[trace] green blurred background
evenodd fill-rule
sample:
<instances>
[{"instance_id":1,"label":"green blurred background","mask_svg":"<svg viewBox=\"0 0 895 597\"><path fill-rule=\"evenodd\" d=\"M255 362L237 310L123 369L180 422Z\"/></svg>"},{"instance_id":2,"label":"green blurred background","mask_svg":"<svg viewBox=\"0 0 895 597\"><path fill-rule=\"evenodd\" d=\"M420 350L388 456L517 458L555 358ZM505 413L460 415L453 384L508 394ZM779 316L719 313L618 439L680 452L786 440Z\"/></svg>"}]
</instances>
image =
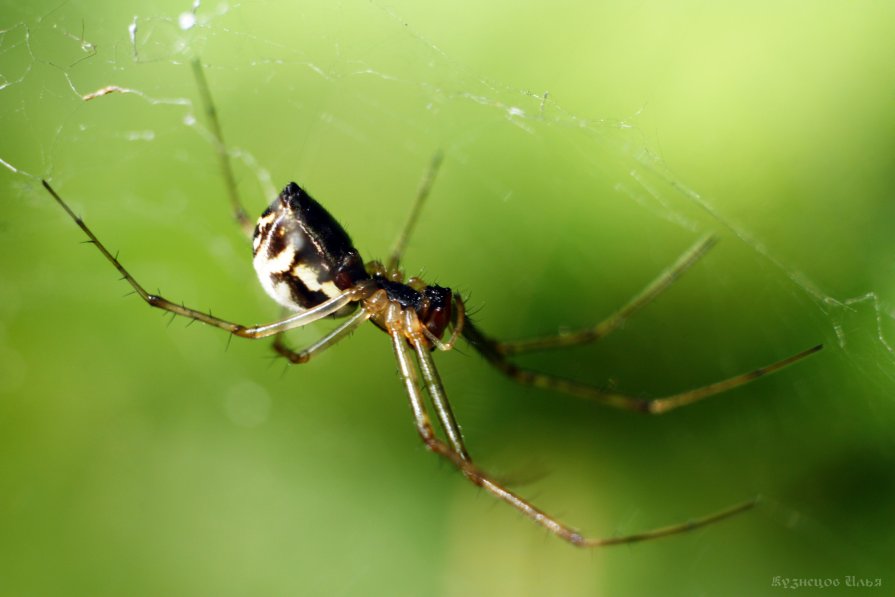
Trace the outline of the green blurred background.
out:
<instances>
[{"instance_id":1,"label":"green blurred background","mask_svg":"<svg viewBox=\"0 0 895 597\"><path fill-rule=\"evenodd\" d=\"M0 595L752 595L780 593L773 579L839 579L839 589L803 589L801 594L854 594L845 577L880 579L882 594L892 594L895 515L894 321L895 9L891 3L763 3L561 2L557 3L372 1L202 3L188 29L189 2L3 2L0 7L0 268ZM229 341L216 330L166 321L134 297L38 184L47 176L142 282L176 300L246 324L270 320L279 314L254 280L248 245L233 226L189 67L197 54L203 61L235 159L240 190L250 211L259 213L284 182L298 180L342 221L367 259L385 257L432 153L443 149L446 161L406 258L407 271L466 293L481 327L513 338L593 322L613 311L706 232L719 233L722 243L662 298L599 345L522 359L537 368L643 395L659 395L722 379L824 341L826 351L784 372L683 411L649 419L509 383L464 347L436 358L474 458L494 473L532 479L518 490L591 535L624 534L685 520L761 493L766 500L753 512L696 533L644 544L587 552L571 548L471 486L419 446L385 336L371 326L308 365L287 370L263 342ZM78 97L111 84L135 91L84 102ZM292 334L293 345L307 344L331 323Z\"/></svg>"}]
</instances>

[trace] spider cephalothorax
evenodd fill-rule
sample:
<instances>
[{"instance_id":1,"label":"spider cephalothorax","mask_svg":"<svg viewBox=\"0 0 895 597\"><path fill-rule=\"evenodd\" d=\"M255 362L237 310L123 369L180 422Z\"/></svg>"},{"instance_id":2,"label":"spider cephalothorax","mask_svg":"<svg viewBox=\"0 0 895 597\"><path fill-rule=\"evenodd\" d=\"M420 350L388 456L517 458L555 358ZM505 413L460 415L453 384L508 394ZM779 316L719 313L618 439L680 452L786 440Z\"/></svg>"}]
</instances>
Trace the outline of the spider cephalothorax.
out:
<instances>
[{"instance_id":1,"label":"spider cephalothorax","mask_svg":"<svg viewBox=\"0 0 895 597\"><path fill-rule=\"evenodd\" d=\"M453 321L456 328L461 329L463 324L461 312L459 318L455 317L459 312L452 306L460 300L454 297L451 289L435 285L426 285L417 278L412 278L407 285L402 282L390 280L382 274L374 273L373 280L377 288L384 292L388 300L406 310L412 310L422 326L421 331L425 338L428 346L433 349L439 344L449 324ZM378 312L373 312L372 321L383 330L388 331L385 324L384 311L380 317ZM375 261L369 265L374 270L381 266Z\"/></svg>"}]
</instances>

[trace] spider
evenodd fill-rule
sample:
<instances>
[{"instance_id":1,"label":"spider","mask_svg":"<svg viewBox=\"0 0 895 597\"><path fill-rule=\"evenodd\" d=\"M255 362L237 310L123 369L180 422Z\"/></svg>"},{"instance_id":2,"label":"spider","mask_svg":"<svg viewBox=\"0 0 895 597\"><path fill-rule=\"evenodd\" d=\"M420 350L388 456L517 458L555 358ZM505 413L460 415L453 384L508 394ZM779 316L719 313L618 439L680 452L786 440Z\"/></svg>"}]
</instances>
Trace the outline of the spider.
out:
<instances>
[{"instance_id":1,"label":"spider","mask_svg":"<svg viewBox=\"0 0 895 597\"><path fill-rule=\"evenodd\" d=\"M45 179L41 184L147 305L251 339L274 336L274 350L292 363L305 363L347 336L367 319L388 335L419 436L428 449L451 463L465 478L510 505L563 540L583 548L631 543L677 534L718 522L755 506L755 498L687 522L623 536L588 537L532 504L476 465L469 455L431 353L451 350L460 336L494 367L517 382L587 398L617 408L650 414L661 414L742 385L794 363L823 348L818 345L771 364L725 380L664 397L644 399L521 368L508 358L526 352L566 347L593 341L617 329L628 317L654 299L703 256L717 240L712 236L702 239L616 313L594 327L504 343L485 334L467 317L463 299L449 288L428 284L416 277L406 278L399 265L409 238L440 165L441 157L437 155L420 187L410 213L387 262L364 262L345 230L325 208L294 182L289 183L252 225L236 194L234 180L215 109L199 61L192 64L237 222L252 236L254 266L263 288L278 303L295 314L264 325L240 325L173 302L146 291ZM347 319L304 350L293 351L282 340L282 333L330 317ZM423 388L434 411L441 434L433 426Z\"/></svg>"}]
</instances>

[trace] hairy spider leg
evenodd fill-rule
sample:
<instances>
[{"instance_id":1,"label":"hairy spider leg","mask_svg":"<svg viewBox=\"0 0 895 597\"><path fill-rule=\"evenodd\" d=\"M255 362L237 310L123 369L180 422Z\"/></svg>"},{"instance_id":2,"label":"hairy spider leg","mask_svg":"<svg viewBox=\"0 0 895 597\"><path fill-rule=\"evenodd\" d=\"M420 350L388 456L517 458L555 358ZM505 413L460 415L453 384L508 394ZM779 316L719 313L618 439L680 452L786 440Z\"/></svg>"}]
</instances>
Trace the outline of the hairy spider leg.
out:
<instances>
[{"instance_id":1,"label":"hairy spider leg","mask_svg":"<svg viewBox=\"0 0 895 597\"><path fill-rule=\"evenodd\" d=\"M387 271L391 273L397 270L408 242L427 198L430 192L443 160L443 154L439 151L433 156L428 169L419 187L409 215L394 245L387 263Z\"/></svg>"},{"instance_id":2,"label":"hairy spider leg","mask_svg":"<svg viewBox=\"0 0 895 597\"><path fill-rule=\"evenodd\" d=\"M791 356L758 369L717 382L671 395L654 398L641 398L607 390L591 385L526 369L509 361L506 355L499 350L500 343L488 337L468 320L462 334L478 352L497 369L515 381L524 384L560 392L596 401L615 408L649 414L662 414L732 389L782 369L822 349L824 345L817 345Z\"/></svg>"},{"instance_id":3,"label":"hairy spider leg","mask_svg":"<svg viewBox=\"0 0 895 597\"><path fill-rule=\"evenodd\" d=\"M214 147L219 161L219 165L235 220L246 235L251 238L254 226L254 220L250 217L242 204L238 192L229 152L223 138L222 129L200 59L196 57L191 63L201 102L210 126L210 131L214 141Z\"/></svg>"},{"instance_id":4,"label":"hairy spider leg","mask_svg":"<svg viewBox=\"0 0 895 597\"><path fill-rule=\"evenodd\" d=\"M68 205L46 180L42 180L42 184L58 203L87 236L90 241L115 268L141 298L150 306L222 329L234 335L250 339L267 337L284 331L301 327L324 318L337 312L351 303L363 300L372 292L371 284L363 282L346 291L311 308L288 317L268 324L250 326L231 322L201 311L171 302L162 296L148 293L126 269L116 257L112 255L81 218L74 213Z\"/></svg>"},{"instance_id":5,"label":"hairy spider leg","mask_svg":"<svg viewBox=\"0 0 895 597\"><path fill-rule=\"evenodd\" d=\"M601 339L620 327L632 315L649 304L676 281L713 247L719 241L715 235L710 234L702 238L678 258L676 262L669 266L627 303L597 325L576 330L565 331L555 334L510 341L499 341L494 343L495 350L505 355L510 355L528 352L576 345Z\"/></svg>"},{"instance_id":6,"label":"hairy spider leg","mask_svg":"<svg viewBox=\"0 0 895 597\"><path fill-rule=\"evenodd\" d=\"M349 335L364 322L370 318L371 314L365 309L361 308L347 320L305 349L297 351L285 345L282 339L283 334L279 333L275 335L273 347L276 352L293 364L300 364L307 363L310 359Z\"/></svg>"},{"instance_id":7,"label":"hairy spider leg","mask_svg":"<svg viewBox=\"0 0 895 597\"><path fill-rule=\"evenodd\" d=\"M407 393L418 433L427 449L451 462L468 480L516 509L532 520L560 538L578 547L600 547L644 541L687 532L721 521L754 507L758 499L746 501L712 514L685 522L629 535L601 538L587 537L503 486L487 473L474 465L467 454L459 452L437 437L431 423L420 388L417 370L412 361L406 341L409 336L414 346L420 368L432 395L432 385L440 386L435 392L447 403L446 395L438 377L426 378L426 362L429 357L428 349L422 344L422 334L414 313L406 311L402 314L399 306L392 304L385 322L398 365L400 377Z\"/></svg>"},{"instance_id":8,"label":"hairy spider leg","mask_svg":"<svg viewBox=\"0 0 895 597\"><path fill-rule=\"evenodd\" d=\"M441 380L430 351L423 338L423 334L411 334L410 339L417 356L418 366L434 408L451 446L452 451L464 460L470 460L469 456L464 444L461 431L453 413ZM411 317L416 321L416 314L408 310L407 317ZM416 329L425 329L420 324L416 323Z\"/></svg>"}]
</instances>

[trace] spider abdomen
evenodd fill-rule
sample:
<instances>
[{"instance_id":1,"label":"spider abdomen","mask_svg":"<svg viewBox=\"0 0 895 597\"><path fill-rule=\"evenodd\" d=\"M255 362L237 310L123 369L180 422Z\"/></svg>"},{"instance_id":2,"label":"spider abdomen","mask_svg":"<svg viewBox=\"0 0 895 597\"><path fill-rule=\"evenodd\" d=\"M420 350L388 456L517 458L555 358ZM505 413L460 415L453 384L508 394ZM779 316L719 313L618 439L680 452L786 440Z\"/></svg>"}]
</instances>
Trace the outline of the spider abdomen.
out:
<instances>
[{"instance_id":1,"label":"spider abdomen","mask_svg":"<svg viewBox=\"0 0 895 597\"><path fill-rule=\"evenodd\" d=\"M364 268L362 260L347 233L325 209L293 181L288 184L260 217L253 233L253 263L261 284L269 295L280 304L293 310L308 309L338 295L369 277Z\"/></svg>"}]
</instances>

